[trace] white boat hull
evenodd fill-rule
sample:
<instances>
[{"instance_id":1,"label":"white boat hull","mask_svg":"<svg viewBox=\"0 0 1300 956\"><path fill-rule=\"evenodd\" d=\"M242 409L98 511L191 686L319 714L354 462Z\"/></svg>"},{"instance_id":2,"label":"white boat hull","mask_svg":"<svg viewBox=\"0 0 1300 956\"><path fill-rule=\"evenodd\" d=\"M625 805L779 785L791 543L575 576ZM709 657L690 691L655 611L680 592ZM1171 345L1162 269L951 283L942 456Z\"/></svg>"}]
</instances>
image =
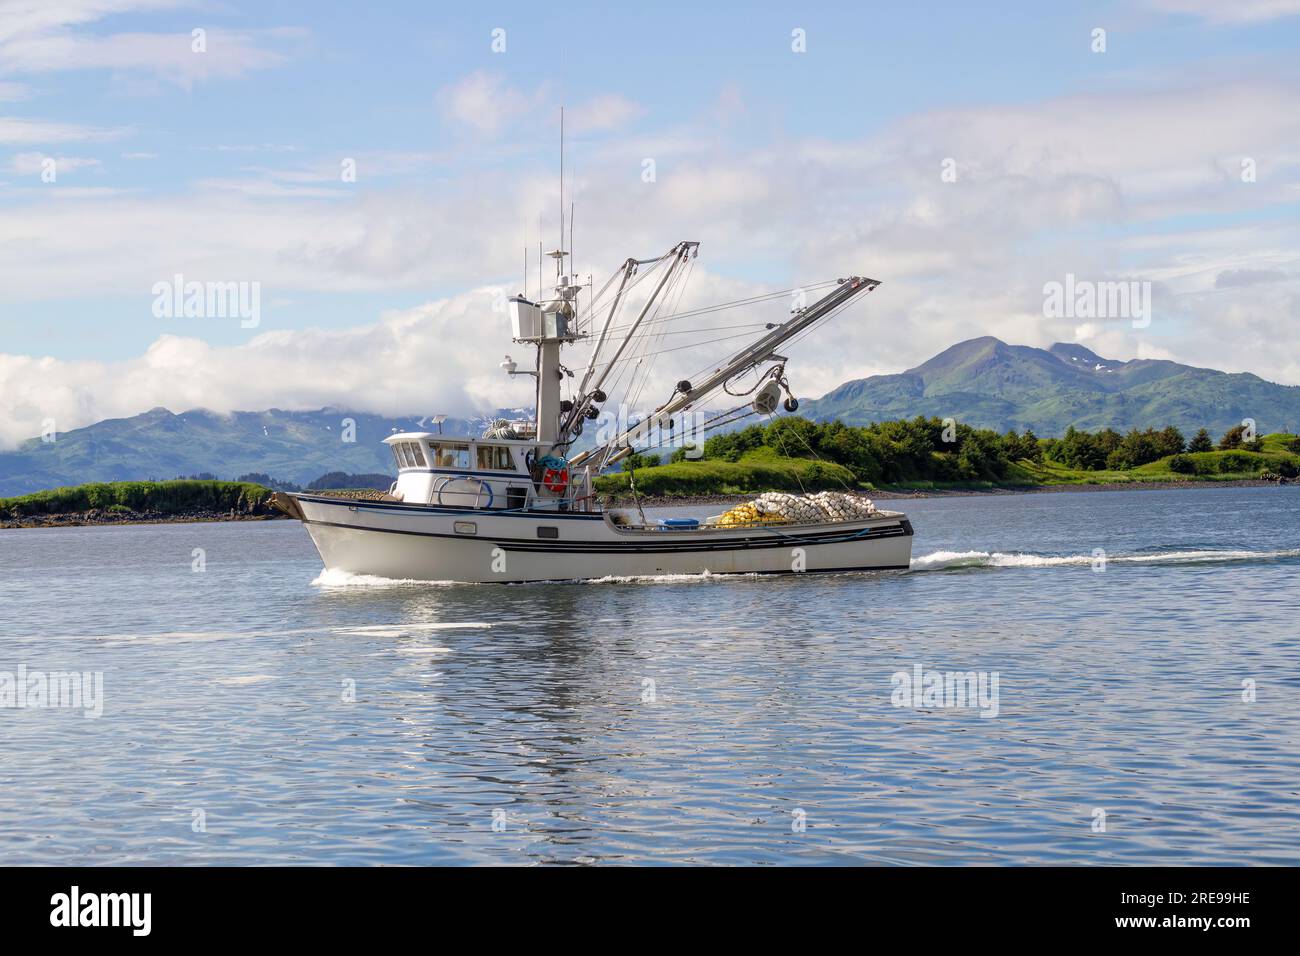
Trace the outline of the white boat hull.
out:
<instances>
[{"instance_id":1,"label":"white boat hull","mask_svg":"<svg viewBox=\"0 0 1300 956\"><path fill-rule=\"evenodd\" d=\"M298 510L328 570L397 579L468 582L521 582L689 574L742 574L907 569L911 556L912 528L904 514L884 511L868 519L821 524L733 529L665 530L619 528L600 514L490 511L295 495Z\"/></svg>"}]
</instances>

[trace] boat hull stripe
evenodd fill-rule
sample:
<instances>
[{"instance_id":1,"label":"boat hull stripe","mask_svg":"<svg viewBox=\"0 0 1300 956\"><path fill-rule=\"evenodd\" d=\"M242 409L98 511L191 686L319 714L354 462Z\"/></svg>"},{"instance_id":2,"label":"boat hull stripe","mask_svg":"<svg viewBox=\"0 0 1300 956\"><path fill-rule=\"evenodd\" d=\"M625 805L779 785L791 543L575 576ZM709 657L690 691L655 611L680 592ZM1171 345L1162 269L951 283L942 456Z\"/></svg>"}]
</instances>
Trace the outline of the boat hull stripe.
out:
<instances>
[{"instance_id":1,"label":"boat hull stripe","mask_svg":"<svg viewBox=\"0 0 1300 956\"><path fill-rule=\"evenodd\" d=\"M754 537L729 540L662 542L590 542L557 540L541 541L490 536L469 536L460 534L373 527L342 523L305 519L304 523L369 532L488 542L508 552L631 554L670 553L780 548L804 545L835 544L911 535L910 525L903 523L878 529L863 529L848 533L836 531L818 535L793 535Z\"/></svg>"}]
</instances>

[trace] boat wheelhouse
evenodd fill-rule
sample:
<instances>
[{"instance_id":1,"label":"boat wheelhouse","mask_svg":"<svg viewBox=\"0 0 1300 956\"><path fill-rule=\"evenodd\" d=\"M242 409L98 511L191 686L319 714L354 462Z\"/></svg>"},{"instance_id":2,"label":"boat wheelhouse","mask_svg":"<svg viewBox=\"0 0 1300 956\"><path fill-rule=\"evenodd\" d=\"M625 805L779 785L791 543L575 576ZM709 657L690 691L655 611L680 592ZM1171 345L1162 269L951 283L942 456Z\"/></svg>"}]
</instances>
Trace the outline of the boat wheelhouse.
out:
<instances>
[{"instance_id":1,"label":"boat wheelhouse","mask_svg":"<svg viewBox=\"0 0 1300 956\"><path fill-rule=\"evenodd\" d=\"M590 510L590 477L585 471L575 483L556 475L534 480L532 463L538 448L535 439L457 436L418 432L394 434L383 440L391 449L399 475L387 493L394 501L479 510Z\"/></svg>"}]
</instances>

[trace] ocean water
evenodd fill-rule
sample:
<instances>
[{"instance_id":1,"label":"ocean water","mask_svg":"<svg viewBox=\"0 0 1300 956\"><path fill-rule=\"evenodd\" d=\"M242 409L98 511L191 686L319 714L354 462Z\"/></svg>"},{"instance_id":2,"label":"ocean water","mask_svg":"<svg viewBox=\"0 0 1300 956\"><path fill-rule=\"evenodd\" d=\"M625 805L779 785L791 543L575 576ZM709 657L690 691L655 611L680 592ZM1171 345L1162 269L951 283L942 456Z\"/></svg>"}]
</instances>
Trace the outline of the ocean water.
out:
<instances>
[{"instance_id":1,"label":"ocean water","mask_svg":"<svg viewBox=\"0 0 1300 956\"><path fill-rule=\"evenodd\" d=\"M1300 864L1300 489L1289 487L965 497L900 502L916 526L913 570L893 573L614 581L552 585L433 585L327 578L301 525L279 522L0 531L0 674L66 671L99 673L103 696L78 707L0 707L0 864L381 864L694 863L715 864ZM918 670L982 675L985 700L905 699L900 677Z\"/></svg>"}]
</instances>

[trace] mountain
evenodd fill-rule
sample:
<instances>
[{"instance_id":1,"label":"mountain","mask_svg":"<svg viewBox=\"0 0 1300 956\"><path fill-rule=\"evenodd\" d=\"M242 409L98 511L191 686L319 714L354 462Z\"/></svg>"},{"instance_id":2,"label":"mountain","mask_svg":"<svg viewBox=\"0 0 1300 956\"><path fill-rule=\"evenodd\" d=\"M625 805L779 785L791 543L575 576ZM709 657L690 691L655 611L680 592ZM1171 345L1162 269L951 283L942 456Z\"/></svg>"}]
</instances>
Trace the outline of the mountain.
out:
<instances>
[{"instance_id":1,"label":"mountain","mask_svg":"<svg viewBox=\"0 0 1300 956\"><path fill-rule=\"evenodd\" d=\"M1272 384L1252 374L1232 374L1165 361L1105 359L1081 345L1059 343L1046 350L1009 344L985 336L959 343L908 371L847 382L819 399L802 402L801 413L818 420L839 418L851 424L921 415L954 418L965 423L999 430L1032 428L1040 437L1059 436L1070 425L1090 430L1109 426L1118 430L1176 425L1188 436L1206 426L1216 437L1246 417L1254 418L1261 431L1295 430L1300 424L1300 387ZM220 414L201 409L175 414L163 407L127 418L107 420L58 435L53 443L31 438L13 451L0 452L0 497L82 482L175 477L205 473L228 479L255 472L304 486L327 473L394 474L393 462L382 439L397 431L437 431L427 417L388 417L336 409L301 412L277 410ZM450 419L442 426L447 434L480 434L486 419ZM488 417L528 418L530 410L509 408ZM355 422L355 442L342 441L346 418Z\"/></svg>"},{"instance_id":2,"label":"mountain","mask_svg":"<svg viewBox=\"0 0 1300 956\"><path fill-rule=\"evenodd\" d=\"M31 438L12 451L0 452L0 498L50 488L96 481L166 479L199 474L227 480L259 473L277 481L304 486L328 474L332 488L344 473L371 486L380 484L379 475L395 475L394 462L382 439L398 431L439 431L428 416L389 417L329 408L304 412L278 410L221 414L201 409L177 414L161 407L127 418L106 420L58 435L53 443ZM447 435L479 435L491 419L533 419L532 409L500 409L480 419L448 418L440 428ZM572 447L576 450L591 445L600 430L591 427ZM342 440L346 419L354 422L353 441ZM723 410L701 411L701 418L713 418ZM672 448L654 450L666 455Z\"/></svg>"},{"instance_id":3,"label":"mountain","mask_svg":"<svg viewBox=\"0 0 1300 956\"><path fill-rule=\"evenodd\" d=\"M1216 437L1249 416L1263 433L1300 427L1300 386L1277 385L1248 373L1228 373L1161 360L1107 360L1081 345L1058 343L1047 349L1010 345L990 336L957 343L920 365L898 374L874 376L844 383L821 398L803 403L802 413L816 420L841 419L850 425L922 415L953 418L973 426L1002 430L1031 428L1041 437L1060 436L1069 425L1088 430L1110 427L1120 431L1173 424L1188 435L1205 426Z\"/></svg>"},{"instance_id":4,"label":"mountain","mask_svg":"<svg viewBox=\"0 0 1300 956\"><path fill-rule=\"evenodd\" d=\"M254 471L303 486L329 472L395 473L394 464L383 438L397 431L437 431L427 417L390 417L332 409L304 412L274 410L221 414L199 409L177 414L160 407L129 418L112 419L57 435L53 443L31 438L12 451L0 453L0 497L84 482L176 477L206 472L229 480ZM448 434L480 433L483 421L448 419L442 426ZM501 410L496 417L514 418L529 415L524 410ZM355 423L355 441L344 441L347 419Z\"/></svg>"}]
</instances>

